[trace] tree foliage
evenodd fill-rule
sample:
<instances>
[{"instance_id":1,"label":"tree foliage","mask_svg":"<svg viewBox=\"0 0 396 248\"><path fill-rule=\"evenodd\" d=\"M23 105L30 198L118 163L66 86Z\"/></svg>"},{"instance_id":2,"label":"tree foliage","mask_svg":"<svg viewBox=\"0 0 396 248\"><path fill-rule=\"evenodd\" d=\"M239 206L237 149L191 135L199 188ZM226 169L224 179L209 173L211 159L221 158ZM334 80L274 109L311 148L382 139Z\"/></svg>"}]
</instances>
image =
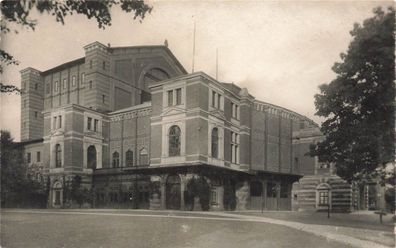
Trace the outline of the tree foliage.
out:
<instances>
[{"instance_id":1,"label":"tree foliage","mask_svg":"<svg viewBox=\"0 0 396 248\"><path fill-rule=\"evenodd\" d=\"M65 18L70 15L77 14L85 16L89 19L95 19L99 28L104 29L108 26L111 26L112 17L110 12L113 6L119 6L121 10L127 13L133 13L133 19L139 19L140 22L145 18L146 14L151 12L152 7L144 3L144 0L104 0L100 1L86 0L3 0L0 4L2 19L0 23L0 30L3 35L13 30L8 25L12 23L24 28L35 30L38 21L30 18L31 11L35 10L42 14L46 14L54 16L56 22L65 23ZM17 65L19 62L11 55L4 50L0 50L0 60L2 64L0 67L0 74L3 70L2 65ZM8 83L0 82L0 92L10 93L15 92L21 92L18 88ZM17 33L18 30L13 31Z\"/></svg>"},{"instance_id":2,"label":"tree foliage","mask_svg":"<svg viewBox=\"0 0 396 248\"><path fill-rule=\"evenodd\" d=\"M45 185L36 181L30 179L27 175L27 166L24 160L24 150L13 141L10 132L1 130L1 135L1 207L45 207L47 200L47 193Z\"/></svg>"},{"instance_id":3,"label":"tree foliage","mask_svg":"<svg viewBox=\"0 0 396 248\"><path fill-rule=\"evenodd\" d=\"M199 200L203 211L208 211L210 207L210 187L204 176L200 175L198 179L194 177L189 180L187 184L185 195L185 200L188 206L190 206L190 210L194 210L194 198L199 196Z\"/></svg>"},{"instance_id":4,"label":"tree foliage","mask_svg":"<svg viewBox=\"0 0 396 248\"><path fill-rule=\"evenodd\" d=\"M362 25L356 24L351 32L352 40L346 53L341 54L341 62L335 63L332 69L338 76L331 82L320 86L320 93L315 96L316 114L326 118L321 127L325 139L311 148L311 155L317 155L322 162L335 163L337 174L348 181L368 179L372 176L377 176L379 169L384 167L386 163L394 161L394 89L394 72L395 68L394 57L395 43L394 36L395 12L392 7L385 11L380 8L375 8L373 17L365 20Z\"/></svg>"},{"instance_id":5,"label":"tree foliage","mask_svg":"<svg viewBox=\"0 0 396 248\"><path fill-rule=\"evenodd\" d=\"M74 175L74 176L67 180L64 177L63 194L63 201L64 205L63 206L67 208L73 207L77 206L74 204L78 204L76 205L81 208L84 203L87 203L92 204L92 199L93 191L83 187L82 182L82 177L79 175Z\"/></svg>"}]
</instances>

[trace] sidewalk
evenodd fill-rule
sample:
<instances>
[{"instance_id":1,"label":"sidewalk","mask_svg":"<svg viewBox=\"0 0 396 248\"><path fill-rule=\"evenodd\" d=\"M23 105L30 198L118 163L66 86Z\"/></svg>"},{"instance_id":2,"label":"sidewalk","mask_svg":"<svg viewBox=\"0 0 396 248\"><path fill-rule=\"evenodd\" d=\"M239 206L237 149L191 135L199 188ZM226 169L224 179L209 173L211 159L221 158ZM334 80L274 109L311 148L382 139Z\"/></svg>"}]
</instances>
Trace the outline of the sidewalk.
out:
<instances>
[{"instance_id":1,"label":"sidewalk","mask_svg":"<svg viewBox=\"0 0 396 248\"><path fill-rule=\"evenodd\" d=\"M383 217L383 224L380 223L379 216L372 211L358 211L350 213L330 213L330 218L327 218L327 212L305 211L301 212L293 211L265 211L262 213L259 211L246 211L240 212L236 211L235 213L243 215L255 216L262 217L266 217L275 219L299 222L309 224L315 224L354 228L376 230L380 231L393 232L394 227L393 214L388 214Z\"/></svg>"},{"instance_id":2,"label":"sidewalk","mask_svg":"<svg viewBox=\"0 0 396 248\"><path fill-rule=\"evenodd\" d=\"M334 214L327 220L327 213L287 212L225 212L209 212L215 215L242 218L248 220L256 221L281 225L311 233L315 235L325 237L325 238L348 244L355 247L374 248L391 247L395 247L395 236L391 222L392 218L388 216L384 224L375 223L375 219L366 215L352 214ZM377 216L377 221L379 221Z\"/></svg>"}]
</instances>

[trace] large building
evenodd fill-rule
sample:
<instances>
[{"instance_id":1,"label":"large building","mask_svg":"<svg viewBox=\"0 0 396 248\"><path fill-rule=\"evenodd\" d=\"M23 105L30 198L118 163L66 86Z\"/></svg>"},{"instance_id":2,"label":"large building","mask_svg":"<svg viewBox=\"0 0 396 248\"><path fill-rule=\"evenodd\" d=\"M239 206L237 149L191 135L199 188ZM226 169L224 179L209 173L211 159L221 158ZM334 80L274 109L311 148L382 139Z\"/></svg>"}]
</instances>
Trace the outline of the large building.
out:
<instances>
[{"instance_id":1,"label":"large building","mask_svg":"<svg viewBox=\"0 0 396 248\"><path fill-rule=\"evenodd\" d=\"M308 145L294 141L298 133L318 127L314 122L306 117L287 109L257 100L246 88L242 89L234 84L220 82L202 72L189 74L166 46L111 47L95 42L84 47L85 56L44 71L28 68L21 71L22 85L21 138L25 148L26 157L34 177L38 180L49 180L50 190L49 207L66 207L71 204L66 196L65 189L69 188L74 176L82 177L82 185L93 194L92 207L131 207L158 209L189 209L192 203L186 192L192 179L203 179L209 187L209 210L242 209L290 210L292 201L292 184L313 170L312 163L305 162Z\"/></svg>"}]
</instances>

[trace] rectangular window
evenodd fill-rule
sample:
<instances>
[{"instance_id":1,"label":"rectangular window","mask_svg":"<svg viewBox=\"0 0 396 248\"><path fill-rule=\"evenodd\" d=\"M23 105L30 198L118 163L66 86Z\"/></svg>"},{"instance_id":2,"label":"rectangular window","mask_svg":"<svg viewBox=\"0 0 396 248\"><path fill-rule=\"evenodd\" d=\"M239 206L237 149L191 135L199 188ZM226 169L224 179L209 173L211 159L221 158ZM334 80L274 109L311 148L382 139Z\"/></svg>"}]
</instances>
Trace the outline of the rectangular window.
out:
<instances>
[{"instance_id":1,"label":"rectangular window","mask_svg":"<svg viewBox=\"0 0 396 248\"><path fill-rule=\"evenodd\" d=\"M104 60L102 63L103 70L107 69L106 68L106 64Z\"/></svg>"},{"instance_id":2,"label":"rectangular window","mask_svg":"<svg viewBox=\"0 0 396 248\"><path fill-rule=\"evenodd\" d=\"M39 150L36 155L36 161L39 162L41 161L41 154Z\"/></svg>"},{"instance_id":3,"label":"rectangular window","mask_svg":"<svg viewBox=\"0 0 396 248\"><path fill-rule=\"evenodd\" d=\"M59 120L58 118L58 124L59 122L58 128L62 128L62 116L58 116Z\"/></svg>"},{"instance_id":4,"label":"rectangular window","mask_svg":"<svg viewBox=\"0 0 396 248\"><path fill-rule=\"evenodd\" d=\"M220 109L221 109L221 95L219 94L217 94L217 108Z\"/></svg>"},{"instance_id":5,"label":"rectangular window","mask_svg":"<svg viewBox=\"0 0 396 248\"><path fill-rule=\"evenodd\" d=\"M38 83L35 83L35 90L38 90Z\"/></svg>"},{"instance_id":6,"label":"rectangular window","mask_svg":"<svg viewBox=\"0 0 396 248\"><path fill-rule=\"evenodd\" d=\"M232 117L236 119L239 119L239 113L238 115L239 107L237 104L231 103L232 111Z\"/></svg>"},{"instance_id":7,"label":"rectangular window","mask_svg":"<svg viewBox=\"0 0 396 248\"><path fill-rule=\"evenodd\" d=\"M94 119L94 130L95 132L98 131L98 125L99 121L100 120Z\"/></svg>"},{"instance_id":8,"label":"rectangular window","mask_svg":"<svg viewBox=\"0 0 396 248\"><path fill-rule=\"evenodd\" d=\"M82 73L81 76L81 85L85 83L85 73Z\"/></svg>"},{"instance_id":9,"label":"rectangular window","mask_svg":"<svg viewBox=\"0 0 396 248\"><path fill-rule=\"evenodd\" d=\"M181 96L182 92L180 87L179 89L176 89L176 105L180 105L181 103Z\"/></svg>"},{"instance_id":10,"label":"rectangular window","mask_svg":"<svg viewBox=\"0 0 396 248\"><path fill-rule=\"evenodd\" d=\"M75 87L76 85L76 76L72 76L72 86Z\"/></svg>"},{"instance_id":11,"label":"rectangular window","mask_svg":"<svg viewBox=\"0 0 396 248\"><path fill-rule=\"evenodd\" d=\"M234 163L239 164L239 135L237 133L231 132L231 162Z\"/></svg>"},{"instance_id":12,"label":"rectangular window","mask_svg":"<svg viewBox=\"0 0 396 248\"><path fill-rule=\"evenodd\" d=\"M38 116L38 112L36 110L34 113L35 118L36 120Z\"/></svg>"},{"instance_id":13,"label":"rectangular window","mask_svg":"<svg viewBox=\"0 0 396 248\"><path fill-rule=\"evenodd\" d=\"M320 191L319 194L319 205L328 205L328 192L326 191Z\"/></svg>"},{"instance_id":14,"label":"rectangular window","mask_svg":"<svg viewBox=\"0 0 396 248\"><path fill-rule=\"evenodd\" d=\"M54 90L56 93L58 90L58 86L59 88L58 81L55 81Z\"/></svg>"},{"instance_id":15,"label":"rectangular window","mask_svg":"<svg viewBox=\"0 0 396 248\"><path fill-rule=\"evenodd\" d=\"M57 127L57 117L54 117L53 120L53 129L56 129Z\"/></svg>"},{"instance_id":16,"label":"rectangular window","mask_svg":"<svg viewBox=\"0 0 396 248\"><path fill-rule=\"evenodd\" d=\"M102 95L102 103L105 103L105 100L106 96L104 95Z\"/></svg>"},{"instance_id":17,"label":"rectangular window","mask_svg":"<svg viewBox=\"0 0 396 248\"><path fill-rule=\"evenodd\" d=\"M91 80L89 83L89 87L91 90L93 86L93 82Z\"/></svg>"},{"instance_id":18,"label":"rectangular window","mask_svg":"<svg viewBox=\"0 0 396 248\"><path fill-rule=\"evenodd\" d=\"M50 92L50 85L48 82L46 85L46 93L49 94Z\"/></svg>"},{"instance_id":19,"label":"rectangular window","mask_svg":"<svg viewBox=\"0 0 396 248\"><path fill-rule=\"evenodd\" d=\"M212 91L212 106L215 107L216 107L216 92L214 91Z\"/></svg>"},{"instance_id":20,"label":"rectangular window","mask_svg":"<svg viewBox=\"0 0 396 248\"><path fill-rule=\"evenodd\" d=\"M235 116L235 107L234 106L235 104L231 102L232 118L233 117Z\"/></svg>"},{"instance_id":21,"label":"rectangular window","mask_svg":"<svg viewBox=\"0 0 396 248\"><path fill-rule=\"evenodd\" d=\"M87 124L87 129L90 130L92 129L92 118L90 117L88 117Z\"/></svg>"},{"instance_id":22,"label":"rectangular window","mask_svg":"<svg viewBox=\"0 0 396 248\"><path fill-rule=\"evenodd\" d=\"M67 87L67 80L65 79L63 79L63 89L66 89Z\"/></svg>"},{"instance_id":23,"label":"rectangular window","mask_svg":"<svg viewBox=\"0 0 396 248\"><path fill-rule=\"evenodd\" d=\"M217 205L218 203L217 191L216 188L212 188L211 191L211 204L213 205Z\"/></svg>"},{"instance_id":24,"label":"rectangular window","mask_svg":"<svg viewBox=\"0 0 396 248\"><path fill-rule=\"evenodd\" d=\"M173 90L169 90L168 93L168 106L173 106Z\"/></svg>"},{"instance_id":25,"label":"rectangular window","mask_svg":"<svg viewBox=\"0 0 396 248\"><path fill-rule=\"evenodd\" d=\"M93 65L93 61L91 59L90 61L90 69L92 69Z\"/></svg>"},{"instance_id":26,"label":"rectangular window","mask_svg":"<svg viewBox=\"0 0 396 248\"><path fill-rule=\"evenodd\" d=\"M29 153L31 152L27 153L27 163L31 163L31 153Z\"/></svg>"}]
</instances>

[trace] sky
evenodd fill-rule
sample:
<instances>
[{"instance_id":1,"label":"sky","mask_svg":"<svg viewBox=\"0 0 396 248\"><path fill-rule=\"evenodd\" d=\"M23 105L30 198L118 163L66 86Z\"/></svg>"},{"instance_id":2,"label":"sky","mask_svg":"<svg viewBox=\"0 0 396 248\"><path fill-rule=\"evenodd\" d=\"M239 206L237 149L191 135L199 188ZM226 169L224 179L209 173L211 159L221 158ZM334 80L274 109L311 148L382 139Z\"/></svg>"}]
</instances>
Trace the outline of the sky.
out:
<instances>
[{"instance_id":1,"label":"sky","mask_svg":"<svg viewBox=\"0 0 396 248\"><path fill-rule=\"evenodd\" d=\"M112 47L118 46L163 45L166 38L171 50L188 72L192 71L194 22L196 23L195 48L195 71L202 71L214 77L216 76L216 50L218 50L218 81L233 83L246 88L256 99L281 106L306 116L320 124L324 120L315 115L314 95L319 93L318 86L329 82L336 77L331 68L335 62L340 61L340 53L346 52L351 39L350 32L355 24L373 16L372 9L378 6L388 7L394 2L362 1L214 1L148 1L154 10L141 22L134 20L132 15L122 12L117 6L112 8L112 25L104 30L99 28L94 20L88 20L85 16L75 15L66 17L64 25L56 22L53 16L31 12L31 18L37 20L38 24L35 31L17 28L18 34L10 33L1 37L1 48L15 56L21 63L17 66L7 66L1 80L20 87L20 70L30 67L43 71L58 65L84 56L83 46L96 41L106 44L110 43ZM0 128L9 130L17 142L20 138L20 96L0 94Z\"/></svg>"}]
</instances>

